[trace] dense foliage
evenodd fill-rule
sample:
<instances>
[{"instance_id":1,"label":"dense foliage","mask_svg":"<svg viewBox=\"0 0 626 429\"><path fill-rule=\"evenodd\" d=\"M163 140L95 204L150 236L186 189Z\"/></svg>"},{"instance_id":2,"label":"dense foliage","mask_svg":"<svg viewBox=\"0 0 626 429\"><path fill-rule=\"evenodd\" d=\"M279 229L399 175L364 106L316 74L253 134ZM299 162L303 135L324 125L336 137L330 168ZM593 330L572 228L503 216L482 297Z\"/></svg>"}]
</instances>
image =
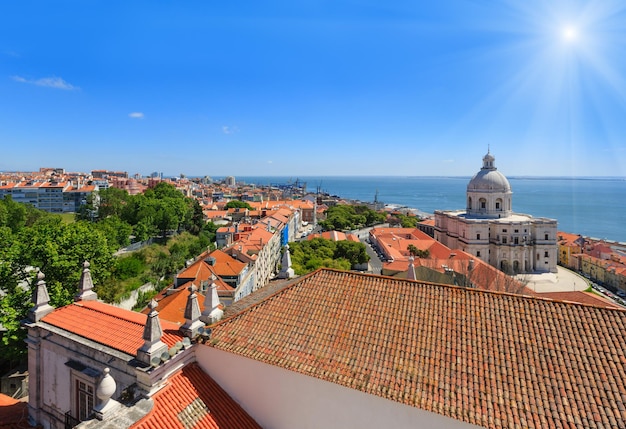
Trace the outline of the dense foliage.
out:
<instances>
[{"instance_id":1,"label":"dense foliage","mask_svg":"<svg viewBox=\"0 0 626 429\"><path fill-rule=\"evenodd\" d=\"M24 331L19 324L25 318L31 306L31 286L38 270L44 272L51 305L57 307L70 303L76 293L84 261L88 260L98 296L106 302L117 302L148 281L160 287L189 259L194 257L214 244L217 225L203 223L201 208L195 200L187 198L170 184L162 183L142 195L130 196L127 192L112 188L103 191L77 214L74 222L64 222L61 216L49 213L15 202L8 195L0 202L0 324L4 329L0 342L0 360L17 361L25 356ZM128 244L133 233L137 239L149 238L157 234L170 237L166 243L153 245L128 255L114 258L114 253ZM179 232L171 238L170 232ZM99 198L100 204L93 204Z\"/></svg>"},{"instance_id":2,"label":"dense foliage","mask_svg":"<svg viewBox=\"0 0 626 429\"><path fill-rule=\"evenodd\" d=\"M289 243L292 266L296 274L301 275L315 270L321 267L348 270L353 266L368 262L370 258L363 243L348 241L334 241L321 238L316 238L304 241Z\"/></svg>"},{"instance_id":3,"label":"dense foliage","mask_svg":"<svg viewBox=\"0 0 626 429\"><path fill-rule=\"evenodd\" d=\"M165 182L161 182L152 189L148 189L145 193L136 195L129 195L127 191L115 188L110 188L100 191L89 199L87 204L76 215L77 220L89 220L98 223L112 223L106 226L116 228L120 231L117 241L123 246L127 244L128 236L123 236L129 229L137 242L141 241L159 234L163 237L167 237L167 232L185 230L197 235L203 229L203 219L201 207L195 199L186 197L171 184Z\"/></svg>"},{"instance_id":4,"label":"dense foliage","mask_svg":"<svg viewBox=\"0 0 626 429\"><path fill-rule=\"evenodd\" d=\"M233 208L245 208L250 210L254 209L250 206L250 204L244 201L236 200L232 200L228 202L227 202L225 206L226 209Z\"/></svg>"},{"instance_id":5,"label":"dense foliage","mask_svg":"<svg viewBox=\"0 0 626 429\"><path fill-rule=\"evenodd\" d=\"M326 220L319 222L319 225L325 230L337 230L342 231L355 229L374 225L382 223L386 220L386 214L369 209L365 206L341 205L337 205L329 208L326 212Z\"/></svg>"},{"instance_id":6,"label":"dense foliage","mask_svg":"<svg viewBox=\"0 0 626 429\"><path fill-rule=\"evenodd\" d=\"M400 226L404 228L416 228L418 223L423 219L414 215L408 215L400 213L394 213L388 218L388 223L392 226Z\"/></svg>"}]
</instances>

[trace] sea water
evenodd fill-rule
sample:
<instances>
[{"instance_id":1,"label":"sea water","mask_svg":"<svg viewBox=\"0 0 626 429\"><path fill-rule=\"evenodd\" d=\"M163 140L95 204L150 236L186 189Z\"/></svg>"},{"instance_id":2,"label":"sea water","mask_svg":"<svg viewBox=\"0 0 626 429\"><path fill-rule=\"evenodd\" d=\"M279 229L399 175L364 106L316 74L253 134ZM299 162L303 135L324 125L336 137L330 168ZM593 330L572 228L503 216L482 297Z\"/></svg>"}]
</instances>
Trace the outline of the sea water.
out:
<instances>
[{"instance_id":1,"label":"sea water","mask_svg":"<svg viewBox=\"0 0 626 429\"><path fill-rule=\"evenodd\" d=\"M514 212L558 220L558 230L591 237L615 241L626 242L626 178L568 178L508 177L512 190L512 207ZM337 177L298 177L299 183L306 183L308 192L315 192L318 188L323 192L349 199L371 202L375 199L386 204L410 207L426 213L432 213L436 210L465 210L466 189L471 177L335 176ZM253 184L264 185L294 183L297 178L287 177L236 177L237 181Z\"/></svg>"}]
</instances>

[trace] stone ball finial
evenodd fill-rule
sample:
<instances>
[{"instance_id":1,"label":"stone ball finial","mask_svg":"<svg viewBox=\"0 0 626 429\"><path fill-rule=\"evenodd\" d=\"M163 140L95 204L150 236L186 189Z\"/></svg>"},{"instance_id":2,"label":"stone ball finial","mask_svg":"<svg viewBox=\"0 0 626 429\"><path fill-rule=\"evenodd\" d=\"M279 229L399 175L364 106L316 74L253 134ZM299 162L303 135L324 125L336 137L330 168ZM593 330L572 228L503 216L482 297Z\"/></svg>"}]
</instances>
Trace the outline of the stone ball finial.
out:
<instances>
[{"instance_id":1,"label":"stone ball finial","mask_svg":"<svg viewBox=\"0 0 626 429\"><path fill-rule=\"evenodd\" d=\"M39 271L37 275L37 280L40 281L44 280L45 276L45 274L41 271Z\"/></svg>"},{"instance_id":2,"label":"stone ball finial","mask_svg":"<svg viewBox=\"0 0 626 429\"><path fill-rule=\"evenodd\" d=\"M195 284L192 283L191 286L188 287L188 292L189 290L190 294L192 294L198 290L198 289Z\"/></svg>"},{"instance_id":3,"label":"stone ball finial","mask_svg":"<svg viewBox=\"0 0 626 429\"><path fill-rule=\"evenodd\" d=\"M84 269L88 269L90 267L90 263L88 261L84 261L83 265Z\"/></svg>"},{"instance_id":4,"label":"stone ball finial","mask_svg":"<svg viewBox=\"0 0 626 429\"><path fill-rule=\"evenodd\" d=\"M148 305L148 307L152 310L156 309L156 308L158 305L157 301L154 299L152 299Z\"/></svg>"},{"instance_id":5,"label":"stone ball finial","mask_svg":"<svg viewBox=\"0 0 626 429\"><path fill-rule=\"evenodd\" d=\"M116 382L110 374L110 369L105 367L104 371L104 375L97 388L96 393L97 397L103 402L107 402L116 391Z\"/></svg>"}]
</instances>

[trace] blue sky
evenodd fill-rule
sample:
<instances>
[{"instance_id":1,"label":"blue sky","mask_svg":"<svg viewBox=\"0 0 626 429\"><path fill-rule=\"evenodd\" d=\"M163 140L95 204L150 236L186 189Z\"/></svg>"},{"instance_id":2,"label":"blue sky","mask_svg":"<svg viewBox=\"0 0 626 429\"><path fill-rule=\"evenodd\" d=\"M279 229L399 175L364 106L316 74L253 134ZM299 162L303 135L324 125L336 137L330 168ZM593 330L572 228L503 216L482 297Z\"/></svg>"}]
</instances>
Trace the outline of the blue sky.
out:
<instances>
[{"instance_id":1,"label":"blue sky","mask_svg":"<svg viewBox=\"0 0 626 429\"><path fill-rule=\"evenodd\" d=\"M0 3L0 170L36 170L40 167L62 167L69 171L120 170L143 174L159 171L169 175L253 176L370 175L473 175L479 168L489 146L499 170L508 175L539 175L626 176L626 3L620 0L586 1L541 0L495 1L474 0L404 1L95 1L19 1Z\"/></svg>"}]
</instances>

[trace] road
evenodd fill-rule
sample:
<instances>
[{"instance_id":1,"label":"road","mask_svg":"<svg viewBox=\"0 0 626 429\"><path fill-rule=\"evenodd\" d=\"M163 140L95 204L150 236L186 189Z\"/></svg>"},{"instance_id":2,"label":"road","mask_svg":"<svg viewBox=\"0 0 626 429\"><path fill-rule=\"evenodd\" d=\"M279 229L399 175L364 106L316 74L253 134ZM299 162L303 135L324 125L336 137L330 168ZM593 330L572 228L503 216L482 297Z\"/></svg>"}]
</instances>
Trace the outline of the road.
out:
<instances>
[{"instance_id":1,"label":"road","mask_svg":"<svg viewBox=\"0 0 626 429\"><path fill-rule=\"evenodd\" d=\"M371 272L374 274L381 274L382 270L382 262L379 257L376 251L374 250L369 242L369 231L373 228L369 227L367 228L352 231L350 232L358 236L360 241L365 245L367 254L371 257L369 264L370 264ZM377 227L383 227L382 225Z\"/></svg>"}]
</instances>

